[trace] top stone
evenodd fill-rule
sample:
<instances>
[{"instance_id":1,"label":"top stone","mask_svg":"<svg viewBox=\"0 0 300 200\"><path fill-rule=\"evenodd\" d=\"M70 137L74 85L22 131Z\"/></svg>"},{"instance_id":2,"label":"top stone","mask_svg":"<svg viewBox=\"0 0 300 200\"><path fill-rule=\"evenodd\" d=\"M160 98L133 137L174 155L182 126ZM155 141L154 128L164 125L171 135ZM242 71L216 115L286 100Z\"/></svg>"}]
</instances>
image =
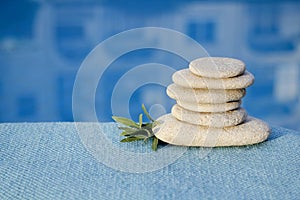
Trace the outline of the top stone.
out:
<instances>
[{"instance_id":1,"label":"top stone","mask_svg":"<svg viewBox=\"0 0 300 200\"><path fill-rule=\"evenodd\" d=\"M219 57L204 57L202 58L196 59L190 62L189 67L190 71L196 75L204 77L213 78L228 78L237 76L243 74L245 70L245 65L242 61L235 59L231 58Z\"/></svg>"}]
</instances>

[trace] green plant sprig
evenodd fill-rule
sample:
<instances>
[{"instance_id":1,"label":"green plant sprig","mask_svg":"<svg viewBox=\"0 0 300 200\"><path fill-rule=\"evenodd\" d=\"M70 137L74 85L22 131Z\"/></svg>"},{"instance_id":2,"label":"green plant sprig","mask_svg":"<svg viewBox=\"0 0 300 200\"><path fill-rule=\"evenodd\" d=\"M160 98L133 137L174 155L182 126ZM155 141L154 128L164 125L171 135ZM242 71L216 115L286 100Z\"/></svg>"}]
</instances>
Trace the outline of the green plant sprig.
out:
<instances>
[{"instance_id":1,"label":"green plant sprig","mask_svg":"<svg viewBox=\"0 0 300 200\"><path fill-rule=\"evenodd\" d=\"M112 119L117 122L126 126L119 126L118 128L123 131L120 135L126 137L119 142L131 142L135 141L142 140L145 142L149 141L147 140L152 140L152 148L155 152L157 149L157 145L158 147L159 140L154 134L152 130L158 123L158 122L153 119L148 112L145 107L143 103L142 105L142 109L147 118L151 121L150 122L144 123L142 119L143 119L143 115L142 112L139 116L139 122L137 123L130 119L122 117L112 116Z\"/></svg>"}]
</instances>

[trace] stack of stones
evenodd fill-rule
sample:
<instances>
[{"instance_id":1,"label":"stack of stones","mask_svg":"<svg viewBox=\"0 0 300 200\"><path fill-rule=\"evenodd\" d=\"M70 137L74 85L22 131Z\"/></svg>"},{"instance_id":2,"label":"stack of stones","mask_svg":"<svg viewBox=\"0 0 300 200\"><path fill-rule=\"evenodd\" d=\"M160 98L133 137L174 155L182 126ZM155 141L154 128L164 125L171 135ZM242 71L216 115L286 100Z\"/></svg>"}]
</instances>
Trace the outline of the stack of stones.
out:
<instances>
[{"instance_id":1,"label":"stack of stones","mask_svg":"<svg viewBox=\"0 0 300 200\"><path fill-rule=\"evenodd\" d=\"M154 128L155 135L160 139L171 144L189 146L205 146L209 147L218 146L236 146L254 144L266 140L270 132L268 125L261 120L248 116L246 110L240 107L241 103L241 99L246 95L246 88L254 83L254 76L246 70L245 64L239 60L230 58L210 57L195 59L189 65L189 69L185 69L175 72L172 78L174 83L167 87L167 92L168 96L176 100L177 104L173 106L171 113L163 116L158 119L161 123Z\"/></svg>"}]
</instances>

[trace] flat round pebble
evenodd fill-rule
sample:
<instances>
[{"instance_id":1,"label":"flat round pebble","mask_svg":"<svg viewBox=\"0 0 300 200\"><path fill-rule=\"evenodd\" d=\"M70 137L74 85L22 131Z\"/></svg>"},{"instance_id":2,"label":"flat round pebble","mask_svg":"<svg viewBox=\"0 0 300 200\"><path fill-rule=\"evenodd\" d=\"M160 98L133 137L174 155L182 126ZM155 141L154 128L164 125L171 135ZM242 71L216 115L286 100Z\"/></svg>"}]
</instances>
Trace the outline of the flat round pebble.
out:
<instances>
[{"instance_id":1,"label":"flat round pebble","mask_svg":"<svg viewBox=\"0 0 300 200\"><path fill-rule=\"evenodd\" d=\"M238 146L254 144L262 142L267 139L270 133L270 129L268 125L264 122L258 119L252 117L248 117L245 122L239 125L231 127L220 128L206 127L192 124L184 122L178 120L170 114L166 114L157 119L161 123L154 127L153 131L157 138L163 141L174 145L189 146L213 147L230 146Z\"/></svg>"},{"instance_id":2,"label":"flat round pebble","mask_svg":"<svg viewBox=\"0 0 300 200\"><path fill-rule=\"evenodd\" d=\"M190 62L189 67L190 71L195 74L200 76L212 78L227 78L237 76L243 74L246 68L244 63L241 61L237 59L221 57L202 57L204 58L199 58Z\"/></svg>"},{"instance_id":3,"label":"flat round pebble","mask_svg":"<svg viewBox=\"0 0 300 200\"><path fill-rule=\"evenodd\" d=\"M226 103L214 104L202 104L189 102L181 101L177 101L177 104L186 109L189 110L196 112L224 112L236 109L241 105L241 101L235 101Z\"/></svg>"},{"instance_id":4,"label":"flat round pebble","mask_svg":"<svg viewBox=\"0 0 300 200\"><path fill-rule=\"evenodd\" d=\"M183 101L199 103L224 103L232 101L236 101L240 100L244 96L246 92L245 89L219 90L197 89L187 88L179 86L175 84L172 84L167 87L167 94L169 97L174 99L178 101Z\"/></svg>"},{"instance_id":5,"label":"flat round pebble","mask_svg":"<svg viewBox=\"0 0 300 200\"><path fill-rule=\"evenodd\" d=\"M171 113L175 118L181 121L186 122L197 125L205 126L222 128L223 127L228 127L237 125L241 123L245 120L247 116L247 112L242 108L239 108L231 111L225 112L210 113L204 112L196 112L188 110L185 109L176 104L172 107Z\"/></svg>"},{"instance_id":6,"label":"flat round pebble","mask_svg":"<svg viewBox=\"0 0 300 200\"><path fill-rule=\"evenodd\" d=\"M183 87L207 89L237 89L246 88L253 84L254 82L254 77L250 72L246 71L242 74L242 75L230 78L223 78L219 79L213 78L209 78L198 76L194 74L187 69L183 69L175 72L172 77L174 83Z\"/></svg>"}]
</instances>

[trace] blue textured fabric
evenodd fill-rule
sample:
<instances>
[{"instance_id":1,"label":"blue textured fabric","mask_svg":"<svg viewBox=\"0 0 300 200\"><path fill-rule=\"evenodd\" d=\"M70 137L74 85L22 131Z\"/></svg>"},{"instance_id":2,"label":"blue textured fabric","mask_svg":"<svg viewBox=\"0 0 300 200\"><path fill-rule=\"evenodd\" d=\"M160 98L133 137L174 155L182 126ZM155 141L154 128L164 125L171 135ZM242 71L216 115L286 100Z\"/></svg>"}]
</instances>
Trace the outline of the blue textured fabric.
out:
<instances>
[{"instance_id":1,"label":"blue textured fabric","mask_svg":"<svg viewBox=\"0 0 300 200\"><path fill-rule=\"evenodd\" d=\"M25 123L11 124L0 124L0 199L130 199L198 199L202 198L213 199L299 199L300 195L300 133L277 127L272 127L272 134L266 142L260 144L242 147L213 148L207 156L201 158L198 153L203 148L190 148L175 162L159 170L146 173L126 173L110 168L99 162L86 150L77 133L74 123ZM119 135L118 130L115 123L104 123L99 125L109 131L113 135ZM117 144L130 149L141 148L141 143L135 142L126 144Z\"/></svg>"}]
</instances>

